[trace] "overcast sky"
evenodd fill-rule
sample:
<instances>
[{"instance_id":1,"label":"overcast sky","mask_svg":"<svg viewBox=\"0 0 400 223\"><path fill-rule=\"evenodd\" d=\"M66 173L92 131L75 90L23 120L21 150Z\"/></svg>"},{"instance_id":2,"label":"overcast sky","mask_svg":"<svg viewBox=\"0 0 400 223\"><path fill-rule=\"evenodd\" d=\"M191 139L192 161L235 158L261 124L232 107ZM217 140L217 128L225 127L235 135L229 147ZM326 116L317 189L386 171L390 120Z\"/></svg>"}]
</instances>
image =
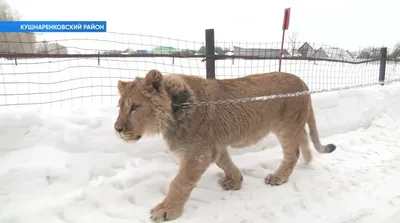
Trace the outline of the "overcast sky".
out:
<instances>
[{"instance_id":1,"label":"overcast sky","mask_svg":"<svg viewBox=\"0 0 400 223\"><path fill-rule=\"evenodd\" d=\"M204 41L204 30L208 28L214 28L216 39L220 41L236 41L263 42L280 41L283 13L285 7L292 7L291 20L288 32L298 32L298 40L338 46L348 49L357 49L363 46L380 46L385 45L390 47L400 40L400 31L398 25L400 6L400 0L282 0L247 0L243 1L227 0L118 0L110 1L88 0L6 0L14 9L18 10L24 20L106 20L108 24L108 30L116 32L128 32L157 35L174 38ZM88 35L82 33L78 35Z\"/></svg>"}]
</instances>

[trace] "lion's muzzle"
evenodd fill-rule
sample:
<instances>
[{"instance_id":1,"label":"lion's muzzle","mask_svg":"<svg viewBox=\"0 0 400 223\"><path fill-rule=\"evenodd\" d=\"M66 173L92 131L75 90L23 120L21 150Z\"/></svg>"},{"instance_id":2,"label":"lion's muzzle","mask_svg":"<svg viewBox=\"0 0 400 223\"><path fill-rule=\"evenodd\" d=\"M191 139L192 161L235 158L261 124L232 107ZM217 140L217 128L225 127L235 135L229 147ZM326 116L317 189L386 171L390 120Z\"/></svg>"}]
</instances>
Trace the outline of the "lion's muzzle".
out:
<instances>
[{"instance_id":1,"label":"lion's muzzle","mask_svg":"<svg viewBox=\"0 0 400 223\"><path fill-rule=\"evenodd\" d=\"M140 139L143 136L140 134L138 134L133 131L129 131L126 127L125 122L124 122L119 119L115 122L114 127L114 128L117 133L119 137L126 141L130 141L132 140L136 141Z\"/></svg>"},{"instance_id":2,"label":"lion's muzzle","mask_svg":"<svg viewBox=\"0 0 400 223\"><path fill-rule=\"evenodd\" d=\"M116 132L121 133L124 129L124 123L119 120L117 120L114 125L114 128Z\"/></svg>"}]
</instances>

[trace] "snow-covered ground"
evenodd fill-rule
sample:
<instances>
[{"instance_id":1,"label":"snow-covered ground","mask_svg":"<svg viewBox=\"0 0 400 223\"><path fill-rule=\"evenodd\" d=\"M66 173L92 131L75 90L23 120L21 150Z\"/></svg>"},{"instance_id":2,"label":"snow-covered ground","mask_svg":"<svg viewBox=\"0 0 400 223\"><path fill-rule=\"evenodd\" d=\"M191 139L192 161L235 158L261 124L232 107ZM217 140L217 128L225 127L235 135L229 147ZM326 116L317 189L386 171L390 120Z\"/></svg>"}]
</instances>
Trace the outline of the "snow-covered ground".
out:
<instances>
[{"instance_id":1,"label":"snow-covered ground","mask_svg":"<svg viewBox=\"0 0 400 223\"><path fill-rule=\"evenodd\" d=\"M400 99L400 84L389 85L312 95L322 143L335 143L338 149L332 154L323 155L315 153L315 159L308 167L300 160L288 183L275 187L264 185L263 178L277 168L282 157L281 150L273 135L249 148L231 150L234 162L241 168L244 176L243 188L238 191L222 191L217 182L222 171L214 165L206 172L193 192L183 214L176 222L194 222L249 223L268 222L285 223L289 222L332 223L400 223ZM112 100L97 101L93 104L76 100L75 104L86 105L81 108L70 108L71 102L67 101L60 107L3 107L0 111L0 223L85 223L90 222L103 223L123 223L149 222L149 210L164 197L171 179L175 176L178 166L176 160L166 152L166 148L160 136L147 137L136 143L125 143L117 137L112 128L117 114L115 96ZM8 85L0 88L5 94L16 90L30 92L44 92L48 89L38 89L32 84L24 88ZM84 67L77 74L70 70L60 75L46 74L49 82L81 75L85 73ZM2 76L7 81L23 81L22 76ZM87 68L88 76L105 76L105 74L95 74L96 68ZM53 97L69 97L73 94L67 90L66 95L53 93ZM30 81L44 81L44 78L35 80L40 75L30 75ZM2 72L15 73L19 67L5 72L6 66L1 66ZM369 73L364 81L377 81L377 72L375 80ZM1 97L2 101L6 98L14 104L17 98ZM317 78L309 84L317 89ZM107 90L116 95L116 90L111 87ZM37 101L31 94L26 100ZM42 70L31 66L31 72ZM49 90L58 90L59 86L55 85ZM115 75L125 77L123 71ZM329 81L325 75L319 80ZM50 69L49 63L42 71ZM115 85L114 80L106 84ZM68 88L64 82L63 88Z\"/></svg>"}]
</instances>

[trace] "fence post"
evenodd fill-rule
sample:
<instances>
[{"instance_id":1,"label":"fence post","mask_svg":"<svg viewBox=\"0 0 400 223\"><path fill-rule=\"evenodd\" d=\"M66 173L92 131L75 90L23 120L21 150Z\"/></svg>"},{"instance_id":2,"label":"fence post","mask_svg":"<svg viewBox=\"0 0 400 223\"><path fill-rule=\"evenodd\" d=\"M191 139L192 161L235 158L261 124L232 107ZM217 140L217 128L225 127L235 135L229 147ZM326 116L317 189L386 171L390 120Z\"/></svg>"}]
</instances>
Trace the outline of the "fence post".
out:
<instances>
[{"instance_id":1,"label":"fence post","mask_svg":"<svg viewBox=\"0 0 400 223\"><path fill-rule=\"evenodd\" d=\"M381 85L384 85L385 77L386 68L387 54L387 47L382 47L380 51L380 64L379 77L379 81Z\"/></svg>"},{"instance_id":2,"label":"fence post","mask_svg":"<svg viewBox=\"0 0 400 223\"><path fill-rule=\"evenodd\" d=\"M206 75L207 79L214 79L215 77L215 50L214 33L214 29L206 29L206 42L205 40L206 48Z\"/></svg>"}]
</instances>

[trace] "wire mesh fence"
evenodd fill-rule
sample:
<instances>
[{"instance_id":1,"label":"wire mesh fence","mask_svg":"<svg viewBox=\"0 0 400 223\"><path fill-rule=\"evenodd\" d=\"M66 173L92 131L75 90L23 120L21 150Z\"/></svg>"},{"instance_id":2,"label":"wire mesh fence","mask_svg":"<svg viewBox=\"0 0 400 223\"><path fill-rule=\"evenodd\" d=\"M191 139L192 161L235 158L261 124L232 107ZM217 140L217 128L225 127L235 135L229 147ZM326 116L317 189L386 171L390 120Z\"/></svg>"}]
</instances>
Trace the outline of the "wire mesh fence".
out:
<instances>
[{"instance_id":1,"label":"wire mesh fence","mask_svg":"<svg viewBox=\"0 0 400 223\"><path fill-rule=\"evenodd\" d=\"M241 77L251 74L272 72L278 70L281 42L264 42L252 43L213 41L215 54L210 58L207 42L195 41L190 41L147 35L119 33L111 33L93 34L86 38L78 34L46 34L46 41L37 38L25 39L19 38L15 39L0 37L2 48L0 54L0 106L28 106L71 107L92 104L116 104L118 99L117 80L131 80L138 76L142 77L151 69L157 69L166 74L177 73L195 75L206 77L208 73L206 63L211 59L215 61L215 78L220 79ZM397 57L392 55L392 49L388 50L388 54L382 57L382 47L367 47L352 51L326 45L306 42L289 41L285 43L282 58L282 71L298 75L308 84L311 90L317 90L351 86L376 82L382 74L382 61L386 66L383 72L385 80L392 80L400 77L400 73L397 67Z\"/></svg>"}]
</instances>

